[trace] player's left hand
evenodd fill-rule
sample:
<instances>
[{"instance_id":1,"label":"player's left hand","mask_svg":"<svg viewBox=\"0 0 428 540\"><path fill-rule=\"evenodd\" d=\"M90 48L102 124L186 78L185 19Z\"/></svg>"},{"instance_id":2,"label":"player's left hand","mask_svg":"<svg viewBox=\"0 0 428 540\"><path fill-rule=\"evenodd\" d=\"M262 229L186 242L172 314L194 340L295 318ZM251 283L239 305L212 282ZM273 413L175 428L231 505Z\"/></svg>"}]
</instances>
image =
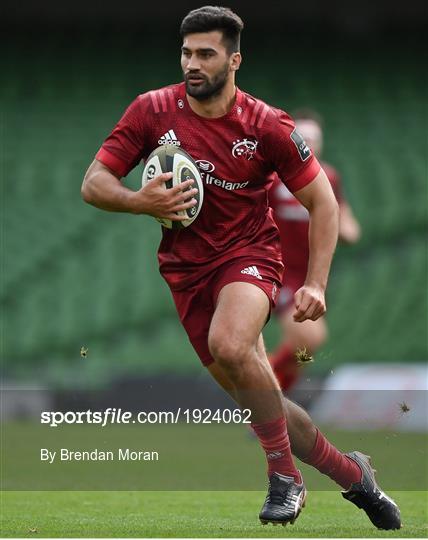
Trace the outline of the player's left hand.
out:
<instances>
[{"instance_id":1,"label":"player's left hand","mask_svg":"<svg viewBox=\"0 0 428 540\"><path fill-rule=\"evenodd\" d=\"M306 320L316 320L323 315L326 311L325 294L323 288L319 286L305 285L298 289L294 295L295 307L295 311L292 318L297 322L302 322Z\"/></svg>"}]
</instances>

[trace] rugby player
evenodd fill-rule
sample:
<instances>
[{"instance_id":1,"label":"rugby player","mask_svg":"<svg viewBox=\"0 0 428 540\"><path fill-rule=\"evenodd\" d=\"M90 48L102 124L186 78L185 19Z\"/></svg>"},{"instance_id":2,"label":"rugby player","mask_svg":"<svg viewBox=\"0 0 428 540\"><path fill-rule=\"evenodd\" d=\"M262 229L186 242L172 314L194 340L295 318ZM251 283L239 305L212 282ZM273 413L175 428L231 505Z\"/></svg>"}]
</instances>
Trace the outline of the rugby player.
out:
<instances>
[{"instance_id":1,"label":"rugby player","mask_svg":"<svg viewBox=\"0 0 428 540\"><path fill-rule=\"evenodd\" d=\"M283 285L278 297L275 312L279 319L282 333L282 342L269 356L269 360L283 390L288 390L296 381L301 371L296 354L300 350L306 350L310 357L325 343L328 333L325 317L320 317L316 320L295 321L294 316L294 296L305 282L309 252L309 212L285 186L276 174L269 195L270 204L274 211L274 218L280 231L283 262L285 266ZM339 206L339 240L345 243L352 244L358 241L361 235L360 226L343 194L340 177L335 168L324 161L319 161L331 184ZM299 133L319 160L321 156L323 145L322 119L314 110L302 109L292 115Z\"/></svg>"},{"instance_id":2,"label":"rugby player","mask_svg":"<svg viewBox=\"0 0 428 540\"><path fill-rule=\"evenodd\" d=\"M243 21L227 7L206 6L192 11L183 19L180 30L182 38L181 60L184 82L139 95L129 106L96 155L84 178L81 192L85 201L101 209L160 217L180 221L177 211L195 205L196 199L187 200L192 179L165 191L163 184L173 176L169 173L161 174L136 192L125 187L120 180L154 149L172 136L195 159L209 163L210 175L219 181L205 182L204 207L190 228L164 229L158 255L161 273L171 290L180 319L196 352L213 377L229 392L241 407L252 410L252 426L266 454L269 479L268 495L259 516L262 523L287 523L295 520L304 504L306 492L302 477L293 460L290 443L295 455L327 474L346 490L345 496L366 511L375 525L382 528L400 527L398 507L377 488L369 461L359 453L343 454L331 445L314 425L308 415L296 405L285 400L265 353L261 332L275 303L283 272L279 234L267 202L267 193L271 183L267 178L275 171L310 213L310 256L307 280L298 293L297 318L315 320L325 313L324 297L329 269L338 234L338 208L330 183L315 157L300 138L290 117L235 87L235 76L241 64L240 39Z\"/></svg>"}]
</instances>

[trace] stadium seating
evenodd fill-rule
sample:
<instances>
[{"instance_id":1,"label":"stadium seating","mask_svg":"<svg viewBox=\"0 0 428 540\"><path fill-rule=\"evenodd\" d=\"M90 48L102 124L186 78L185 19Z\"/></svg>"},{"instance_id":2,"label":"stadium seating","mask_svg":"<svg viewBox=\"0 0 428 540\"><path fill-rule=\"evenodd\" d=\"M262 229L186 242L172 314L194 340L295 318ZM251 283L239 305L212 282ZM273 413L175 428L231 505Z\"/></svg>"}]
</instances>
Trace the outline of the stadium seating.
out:
<instances>
[{"instance_id":1,"label":"stadium seating","mask_svg":"<svg viewBox=\"0 0 428 540\"><path fill-rule=\"evenodd\" d=\"M95 38L83 35L77 47L67 47L60 35L51 34L35 46L34 62L23 57L30 40L23 35L18 48L10 53L0 94L6 109L6 126L2 224L4 262L2 276L3 351L5 376L46 380L58 385L101 384L116 376L135 373L198 372L198 361L178 321L170 294L159 274L155 254L160 235L159 225L149 217L103 213L81 202L80 187L84 172L104 138L135 94L180 79L176 55L159 51L160 59L152 57L143 80L134 46L136 36L122 36L112 47L102 35L103 54L100 60ZM427 216L425 206L426 164L423 157L424 124L418 121L422 114L425 88L419 82L418 64L402 63L399 85L389 63L380 64L363 52L351 47L352 65L336 54L312 53L313 69L301 69L300 56L287 58L287 71L267 68L261 51L243 64L240 87L288 111L301 106L312 106L324 116L326 141L324 157L340 170L347 195L363 228L363 238L358 246L338 248L329 289L331 337L311 369L323 374L341 363L351 361L421 361L426 359L426 238ZM274 319L266 331L267 346L272 347L279 333ZM142 169L133 172L125 182L136 189ZM81 345L89 348L87 358L80 358Z\"/></svg>"}]
</instances>

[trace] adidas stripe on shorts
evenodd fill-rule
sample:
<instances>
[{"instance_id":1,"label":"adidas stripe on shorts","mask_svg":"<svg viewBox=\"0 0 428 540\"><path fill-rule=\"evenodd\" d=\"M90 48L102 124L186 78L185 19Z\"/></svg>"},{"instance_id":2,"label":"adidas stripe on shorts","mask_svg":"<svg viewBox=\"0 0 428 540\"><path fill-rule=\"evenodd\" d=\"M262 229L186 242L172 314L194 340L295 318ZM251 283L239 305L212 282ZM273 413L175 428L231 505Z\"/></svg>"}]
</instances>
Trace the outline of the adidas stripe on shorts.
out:
<instances>
[{"instance_id":1,"label":"adidas stripe on shorts","mask_svg":"<svg viewBox=\"0 0 428 540\"><path fill-rule=\"evenodd\" d=\"M214 362L208 348L208 337L209 329L219 293L224 286L233 282L247 282L255 285L265 292L270 302L270 309L274 309L281 284L282 264L274 261L241 258L237 258L218 267L190 288L184 290L172 291L171 290L180 320L194 349L198 355L202 363L206 366Z\"/></svg>"}]
</instances>

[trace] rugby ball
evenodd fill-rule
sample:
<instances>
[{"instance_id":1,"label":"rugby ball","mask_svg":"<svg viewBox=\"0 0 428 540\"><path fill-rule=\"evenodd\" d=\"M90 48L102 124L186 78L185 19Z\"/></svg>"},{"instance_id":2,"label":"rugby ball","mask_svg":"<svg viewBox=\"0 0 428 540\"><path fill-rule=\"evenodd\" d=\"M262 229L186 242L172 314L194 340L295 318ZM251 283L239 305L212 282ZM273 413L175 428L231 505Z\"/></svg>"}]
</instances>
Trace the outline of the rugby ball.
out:
<instances>
[{"instance_id":1,"label":"rugby ball","mask_svg":"<svg viewBox=\"0 0 428 540\"><path fill-rule=\"evenodd\" d=\"M196 181L190 189L196 187L199 191L193 196L197 202L195 206L176 213L187 218L182 221L173 221L161 218L156 218L163 226L169 229L176 229L190 226L195 220L199 214L203 203L203 182L198 168L195 162L191 156L181 148L171 144L167 144L158 147L151 153L145 163L142 178L142 186L144 186L154 178L163 173L170 172L174 173L172 179L164 183L165 189L169 189L189 179L193 179Z\"/></svg>"}]
</instances>

